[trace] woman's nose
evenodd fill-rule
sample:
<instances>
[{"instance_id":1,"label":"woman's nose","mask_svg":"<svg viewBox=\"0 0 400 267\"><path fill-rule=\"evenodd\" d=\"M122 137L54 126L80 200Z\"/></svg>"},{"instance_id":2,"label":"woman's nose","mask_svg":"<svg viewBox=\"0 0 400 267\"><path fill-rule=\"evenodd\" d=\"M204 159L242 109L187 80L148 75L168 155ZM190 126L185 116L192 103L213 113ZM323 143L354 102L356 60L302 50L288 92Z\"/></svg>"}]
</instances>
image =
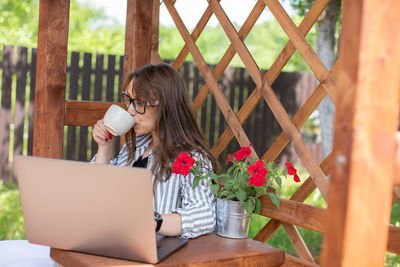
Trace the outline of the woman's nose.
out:
<instances>
[{"instance_id":1,"label":"woman's nose","mask_svg":"<svg viewBox=\"0 0 400 267\"><path fill-rule=\"evenodd\" d=\"M137 113L134 108L132 102L128 107L128 111L127 109L128 113L129 113L133 116L137 114Z\"/></svg>"}]
</instances>

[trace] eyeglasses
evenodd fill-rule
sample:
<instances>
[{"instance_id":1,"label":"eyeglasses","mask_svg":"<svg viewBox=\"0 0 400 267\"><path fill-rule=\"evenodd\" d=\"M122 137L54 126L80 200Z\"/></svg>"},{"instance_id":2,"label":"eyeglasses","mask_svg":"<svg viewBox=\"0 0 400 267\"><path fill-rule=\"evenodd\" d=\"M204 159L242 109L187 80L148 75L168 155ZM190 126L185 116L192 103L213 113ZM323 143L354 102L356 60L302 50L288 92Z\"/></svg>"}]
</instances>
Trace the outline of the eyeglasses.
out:
<instances>
[{"instance_id":1,"label":"eyeglasses","mask_svg":"<svg viewBox=\"0 0 400 267\"><path fill-rule=\"evenodd\" d=\"M150 102L146 102L140 101L134 98L131 98L128 93L127 91L124 91L122 92L121 93L122 102L128 109L131 104L132 104L136 112L140 114L144 114L146 110L146 106L154 106L159 104L159 101Z\"/></svg>"}]
</instances>

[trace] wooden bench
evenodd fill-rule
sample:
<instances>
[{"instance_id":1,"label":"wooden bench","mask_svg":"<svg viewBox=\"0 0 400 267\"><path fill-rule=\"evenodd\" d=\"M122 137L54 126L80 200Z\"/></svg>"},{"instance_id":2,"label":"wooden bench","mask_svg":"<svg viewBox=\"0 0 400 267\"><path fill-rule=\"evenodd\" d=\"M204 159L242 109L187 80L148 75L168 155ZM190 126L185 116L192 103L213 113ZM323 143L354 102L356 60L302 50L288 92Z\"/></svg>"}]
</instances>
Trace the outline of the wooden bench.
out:
<instances>
[{"instance_id":1,"label":"wooden bench","mask_svg":"<svg viewBox=\"0 0 400 267\"><path fill-rule=\"evenodd\" d=\"M285 257L284 252L255 240L249 239L232 239L220 237L215 234L209 234L195 239L191 239L186 245L170 256L156 265L130 261L93 255L51 248L50 255L53 260L65 267L72 266L76 267L91 266L101 267L102 266L197 266L253 266L279 266L284 263Z\"/></svg>"}]
</instances>

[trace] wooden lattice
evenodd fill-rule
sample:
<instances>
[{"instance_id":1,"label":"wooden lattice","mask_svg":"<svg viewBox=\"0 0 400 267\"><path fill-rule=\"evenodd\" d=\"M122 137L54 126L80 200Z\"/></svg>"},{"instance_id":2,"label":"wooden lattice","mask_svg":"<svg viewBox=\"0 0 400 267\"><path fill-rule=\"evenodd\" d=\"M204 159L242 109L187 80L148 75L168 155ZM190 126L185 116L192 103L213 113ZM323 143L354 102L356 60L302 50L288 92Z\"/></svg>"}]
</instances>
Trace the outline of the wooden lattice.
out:
<instances>
[{"instance_id":1,"label":"wooden lattice","mask_svg":"<svg viewBox=\"0 0 400 267\"><path fill-rule=\"evenodd\" d=\"M327 94L335 104L336 100L335 93L338 61L331 70L327 70L304 36L308 33L329 2L329 0L316 0L298 28L277 0L258 0L239 32L237 32L222 8L218 0L209 0L209 4L191 35L175 9L173 0L163 0L185 43L185 45L172 65L178 69L190 51L205 80L205 84L196 97L193 103L194 111L198 110L206 99L207 95L211 92L219 106L229 125L212 148L213 153L218 157L231 140L235 136L240 145L247 146L250 142L241 126L257 105L262 96L270 108L283 131L261 158L268 161L274 160L290 141L310 176L288 200L281 199L281 206L278 211L270 201L268 197L263 197L262 215L272 218L267 224L254 238L265 243L282 224L300 258L310 264L316 263L295 225L323 233L323 223L327 214L325 209L309 206L302 203L317 187L326 201L328 192L328 180L326 176L331 174L333 157L330 153L319 166L302 139L298 131ZM273 91L271 85L296 50L301 54L315 76L320 84L294 116L290 118ZM290 39L267 72L263 75L252 56L243 42L251 30L261 13L267 6ZM217 81L225 70L237 52L257 87L235 115L232 110L218 85ZM212 14L215 14L231 43L212 73L195 43ZM399 230L391 227L392 233ZM258 157L253 149L254 156ZM396 248L394 252L400 252Z\"/></svg>"},{"instance_id":2,"label":"wooden lattice","mask_svg":"<svg viewBox=\"0 0 400 267\"><path fill-rule=\"evenodd\" d=\"M330 96L334 101L335 80L322 63L304 37L324 9L329 1L324 0L316 2L298 28L294 24L278 1L274 0L258 1L238 33L220 6L219 1L211 0L207 9L194 31L194 34L190 35L176 10L172 1L166 0L164 2L185 42L185 46L178 58L172 66L179 68L182 63L182 59L190 51L202 74L205 78L206 83L199 93L194 102L194 109L197 110L201 105L210 91L214 96L229 125L213 147L214 154L218 156L226 146L234 135L242 146L246 146L250 143L241 125L254 109L262 97L268 104L282 128L283 132L262 158L266 160L274 160L290 140L303 163L314 179L310 178L299 189L293 196L291 200L302 201L315 189L315 183L326 200L328 183L324 170L317 164L308 148L302 140L298 130L328 92ZM292 121L272 90L271 85L296 49L301 53L315 75L320 82L319 86L295 116ZM284 48L269 70L263 75L243 41L267 5L291 40ZM246 101L236 116L233 113L216 81L226 68L236 52L239 55L257 87L253 94ZM195 43L195 42L208 19L213 11L231 42L224 56L212 73L208 67ZM267 197L263 199L263 208L261 214L274 218L275 216L283 221L283 225L297 252L300 257L310 262L315 263L311 254L296 227L290 222L322 232L322 226L315 227L315 223L302 222L307 220L301 212L290 213L286 208L290 209L292 205L283 200L279 211L275 210ZM255 238L264 242L274 233L281 223L276 220L271 220L259 233ZM323 213L322 209L316 208L315 216L319 216ZM292 221L288 220L287 214L292 214ZM324 165L328 165L331 157L328 157Z\"/></svg>"}]
</instances>

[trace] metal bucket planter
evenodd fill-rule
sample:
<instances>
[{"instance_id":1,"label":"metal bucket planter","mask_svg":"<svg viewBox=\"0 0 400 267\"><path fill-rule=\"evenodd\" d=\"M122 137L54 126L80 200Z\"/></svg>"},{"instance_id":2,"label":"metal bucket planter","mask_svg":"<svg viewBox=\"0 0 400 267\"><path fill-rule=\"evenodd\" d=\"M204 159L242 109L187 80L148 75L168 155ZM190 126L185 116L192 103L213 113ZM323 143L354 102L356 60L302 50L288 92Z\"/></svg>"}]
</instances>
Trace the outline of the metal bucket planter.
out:
<instances>
[{"instance_id":1,"label":"metal bucket planter","mask_svg":"<svg viewBox=\"0 0 400 267\"><path fill-rule=\"evenodd\" d=\"M241 206L239 201L234 201L217 198L217 234L224 237L235 238L246 238L248 235L249 225L251 214L247 213L244 207Z\"/></svg>"}]
</instances>

